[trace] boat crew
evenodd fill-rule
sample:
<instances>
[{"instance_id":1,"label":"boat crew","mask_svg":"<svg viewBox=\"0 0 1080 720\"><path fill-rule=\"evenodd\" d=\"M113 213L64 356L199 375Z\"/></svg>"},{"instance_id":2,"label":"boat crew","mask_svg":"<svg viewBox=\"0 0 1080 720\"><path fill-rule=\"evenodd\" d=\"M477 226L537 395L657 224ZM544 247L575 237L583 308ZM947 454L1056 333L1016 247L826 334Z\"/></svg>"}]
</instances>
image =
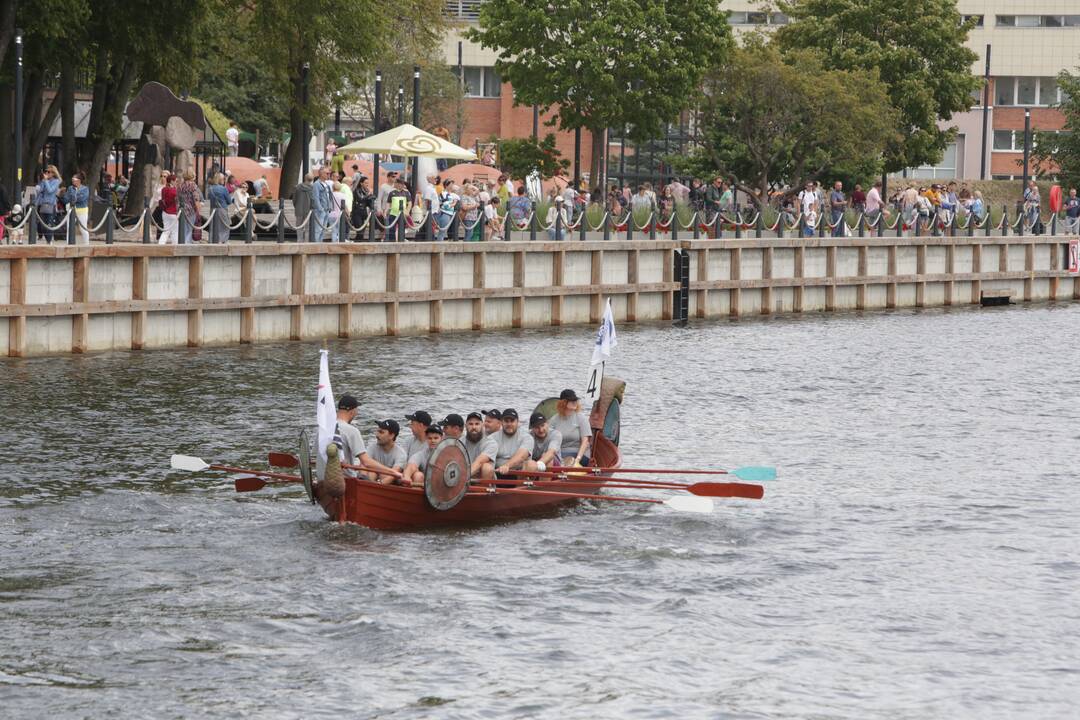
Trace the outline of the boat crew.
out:
<instances>
[{"instance_id":1,"label":"boat crew","mask_svg":"<svg viewBox=\"0 0 1080 720\"><path fill-rule=\"evenodd\" d=\"M399 424L392 418L376 422L377 428L375 441L368 444L367 450L372 459L400 472L407 463L407 456L404 448L396 442L400 429ZM364 472L368 479L377 481L384 484L390 484L397 478L393 475L370 472Z\"/></svg>"},{"instance_id":2,"label":"boat crew","mask_svg":"<svg viewBox=\"0 0 1080 720\"><path fill-rule=\"evenodd\" d=\"M530 418L530 432L534 440L534 447L530 457L536 464L536 469L543 471L552 466L560 464L561 460L561 451L562 435L558 430L551 429L546 417L541 412L533 412Z\"/></svg>"},{"instance_id":3,"label":"boat crew","mask_svg":"<svg viewBox=\"0 0 1080 720\"><path fill-rule=\"evenodd\" d=\"M392 478L401 478L400 470L388 466L370 456L368 452L361 431L351 424L358 414L358 400L350 394L343 394L339 399L337 406L337 421L333 441L339 450L338 456L342 465L361 465L380 475L384 474ZM320 454L317 464L318 477L324 477L325 463ZM344 472L348 477L357 477L357 470L342 467Z\"/></svg>"},{"instance_id":4,"label":"boat crew","mask_svg":"<svg viewBox=\"0 0 1080 720\"><path fill-rule=\"evenodd\" d=\"M482 411L483 416L483 424L484 434L488 436L496 436L502 432L502 411L498 409Z\"/></svg>"},{"instance_id":5,"label":"boat crew","mask_svg":"<svg viewBox=\"0 0 1080 720\"><path fill-rule=\"evenodd\" d=\"M432 425L425 429L425 446L409 457L403 475L414 486L423 486L425 481L425 473L428 461L434 449L443 440L444 430L437 425Z\"/></svg>"},{"instance_id":6,"label":"boat crew","mask_svg":"<svg viewBox=\"0 0 1080 720\"><path fill-rule=\"evenodd\" d=\"M497 454L498 446L493 436L485 436L484 431L483 418L480 412L470 412L466 419L466 435L464 441L471 465L470 472L470 477L488 480L494 479L494 462Z\"/></svg>"},{"instance_id":7,"label":"boat crew","mask_svg":"<svg viewBox=\"0 0 1080 720\"><path fill-rule=\"evenodd\" d=\"M427 428L433 424L431 416L428 412L420 410L406 416L405 420L409 421L409 428L412 434L404 443L407 457L411 457L415 453L423 449L428 444L425 437Z\"/></svg>"},{"instance_id":8,"label":"boat crew","mask_svg":"<svg viewBox=\"0 0 1080 720\"><path fill-rule=\"evenodd\" d=\"M506 475L509 471L518 469L535 470L537 465L530 458L535 444L533 436L524 428L519 426L519 420L517 411L511 408L505 410L501 413L502 423L502 431L495 436L497 444L497 452L495 462L497 475L501 477Z\"/></svg>"},{"instance_id":9,"label":"boat crew","mask_svg":"<svg viewBox=\"0 0 1080 720\"><path fill-rule=\"evenodd\" d=\"M455 413L450 413L439 423L444 431L446 437L460 440L464 433L465 422L460 415Z\"/></svg>"},{"instance_id":10,"label":"boat crew","mask_svg":"<svg viewBox=\"0 0 1080 720\"><path fill-rule=\"evenodd\" d=\"M560 394L557 404L557 413L549 422L551 429L560 432L562 440L561 445L562 464L569 466L587 465L589 461L588 452L592 433L588 419L581 410L580 400L573 389L564 389Z\"/></svg>"}]
</instances>

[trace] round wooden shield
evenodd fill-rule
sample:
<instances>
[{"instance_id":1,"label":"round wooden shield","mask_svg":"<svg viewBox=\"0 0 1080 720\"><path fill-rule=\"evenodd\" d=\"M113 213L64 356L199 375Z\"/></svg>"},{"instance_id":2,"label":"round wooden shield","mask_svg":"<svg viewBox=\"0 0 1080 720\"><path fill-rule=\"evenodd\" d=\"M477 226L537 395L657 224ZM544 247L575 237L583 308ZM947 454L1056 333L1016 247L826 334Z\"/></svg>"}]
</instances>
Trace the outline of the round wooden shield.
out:
<instances>
[{"instance_id":1,"label":"round wooden shield","mask_svg":"<svg viewBox=\"0 0 1080 720\"><path fill-rule=\"evenodd\" d=\"M312 472L310 450L310 443L306 430L302 430L299 439L298 457L299 463L299 470L304 486L306 492L312 504L316 504L316 500L313 490Z\"/></svg>"},{"instance_id":2,"label":"round wooden shield","mask_svg":"<svg viewBox=\"0 0 1080 720\"><path fill-rule=\"evenodd\" d=\"M1063 206L1063 193L1061 185L1055 185L1051 187L1049 198L1049 206L1051 211L1055 213L1060 212Z\"/></svg>"},{"instance_id":3,"label":"round wooden shield","mask_svg":"<svg viewBox=\"0 0 1080 720\"><path fill-rule=\"evenodd\" d=\"M544 415L545 418L549 420L554 417L557 412L558 397L551 397L542 401L535 407L533 413L538 412Z\"/></svg>"},{"instance_id":4,"label":"round wooden shield","mask_svg":"<svg viewBox=\"0 0 1080 720\"><path fill-rule=\"evenodd\" d=\"M465 446L458 439L446 438L433 450L426 467L424 488L426 501L435 509L442 511L451 509L462 499L468 488L470 464Z\"/></svg>"},{"instance_id":5,"label":"round wooden shield","mask_svg":"<svg viewBox=\"0 0 1080 720\"><path fill-rule=\"evenodd\" d=\"M618 446L621 427L621 404L617 398L613 398L608 407L603 426L603 434L616 445Z\"/></svg>"}]
</instances>

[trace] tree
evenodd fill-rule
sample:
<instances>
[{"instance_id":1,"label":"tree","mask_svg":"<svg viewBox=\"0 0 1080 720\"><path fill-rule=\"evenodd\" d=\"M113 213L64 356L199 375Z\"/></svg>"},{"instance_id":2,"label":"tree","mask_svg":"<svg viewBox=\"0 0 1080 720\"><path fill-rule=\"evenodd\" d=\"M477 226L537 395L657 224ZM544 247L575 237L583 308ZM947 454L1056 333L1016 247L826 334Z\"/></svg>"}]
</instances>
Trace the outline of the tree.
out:
<instances>
[{"instance_id":1,"label":"tree","mask_svg":"<svg viewBox=\"0 0 1080 720\"><path fill-rule=\"evenodd\" d=\"M540 106L546 113L558 105L554 119L562 130L587 129L592 135L591 175L594 185L600 180L606 128L628 126L632 136L639 140L654 136L694 100L705 68L717 66L731 46L730 28L718 3L698 0L547 0L502 0L481 5L479 27L470 29L467 37L498 52L496 68L502 78L513 84L516 104Z\"/></svg>"},{"instance_id":2,"label":"tree","mask_svg":"<svg viewBox=\"0 0 1080 720\"><path fill-rule=\"evenodd\" d=\"M556 147L556 137L549 132L539 143L530 137L505 140L499 144L499 166L513 178L523 180L536 169L543 175L549 177L555 174L557 170L569 168L570 160L563 159Z\"/></svg>"},{"instance_id":3,"label":"tree","mask_svg":"<svg viewBox=\"0 0 1080 720\"><path fill-rule=\"evenodd\" d=\"M1080 69L1076 75L1065 70L1058 75L1057 82L1062 91L1062 101L1055 107L1065 115L1065 124L1060 132L1044 131L1035 131L1033 139L1032 161L1035 175L1056 175L1061 183L1066 187L1080 187Z\"/></svg>"},{"instance_id":4,"label":"tree","mask_svg":"<svg viewBox=\"0 0 1080 720\"><path fill-rule=\"evenodd\" d=\"M845 167L842 178L829 174L829 179L848 179L853 171L861 179L878 171L885 146L896 137L896 118L883 85L873 71L860 75L840 70L826 70L819 54L814 51L797 51L783 57L776 46L751 36L744 47L734 51L730 62L707 77L702 115L703 144L700 149L678 165L700 171L707 164L753 198L757 189L761 198L767 198L771 183L785 181L796 188L808 179L821 177Z\"/></svg>"},{"instance_id":5,"label":"tree","mask_svg":"<svg viewBox=\"0 0 1080 720\"><path fill-rule=\"evenodd\" d=\"M891 104L898 111L903 134L893 140L886 150L885 169L891 172L939 162L956 129L939 127L938 123L972 107L974 93L982 87L982 80L971 72L977 56L964 45L975 20L962 21L954 0L789 0L779 5L792 21L778 30L775 37L783 50L816 49L823 53L826 68L865 74L876 69L887 88Z\"/></svg>"}]
</instances>

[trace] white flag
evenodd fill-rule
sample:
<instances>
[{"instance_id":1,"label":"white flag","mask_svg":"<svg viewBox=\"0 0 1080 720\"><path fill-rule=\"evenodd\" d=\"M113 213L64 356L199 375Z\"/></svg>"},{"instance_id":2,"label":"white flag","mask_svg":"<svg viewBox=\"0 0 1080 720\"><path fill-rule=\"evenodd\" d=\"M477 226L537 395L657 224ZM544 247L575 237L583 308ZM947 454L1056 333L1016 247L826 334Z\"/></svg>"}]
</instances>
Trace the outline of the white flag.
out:
<instances>
[{"instance_id":1,"label":"white flag","mask_svg":"<svg viewBox=\"0 0 1080 720\"><path fill-rule=\"evenodd\" d=\"M605 362L611 355L613 350L617 345L616 333L610 297L607 301L600 327L597 334L592 357L592 366Z\"/></svg>"},{"instance_id":2,"label":"white flag","mask_svg":"<svg viewBox=\"0 0 1080 720\"><path fill-rule=\"evenodd\" d=\"M318 455L324 465L326 461L326 448L333 440L336 433L337 415L328 369L328 350L321 350L318 392L316 411L316 419L318 427Z\"/></svg>"}]
</instances>

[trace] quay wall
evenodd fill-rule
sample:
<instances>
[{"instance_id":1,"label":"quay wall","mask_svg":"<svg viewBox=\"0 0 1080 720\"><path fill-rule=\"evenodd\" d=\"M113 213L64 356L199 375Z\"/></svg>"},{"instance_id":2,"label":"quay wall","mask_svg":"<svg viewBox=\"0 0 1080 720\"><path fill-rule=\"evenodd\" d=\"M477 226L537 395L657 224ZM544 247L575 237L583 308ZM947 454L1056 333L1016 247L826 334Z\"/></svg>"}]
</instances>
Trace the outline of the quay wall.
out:
<instances>
[{"instance_id":1,"label":"quay wall","mask_svg":"<svg viewBox=\"0 0 1080 720\"><path fill-rule=\"evenodd\" d=\"M166 246L137 244L0 246L0 352L15 357L125 349L161 348L361 336L449 332L598 323L605 298L611 298L617 323L679 319L682 312L684 265L687 314L690 319L979 303L983 293L1009 292L1016 302L1080 300L1080 278L1067 271L1070 236L991 237L851 238L742 238L736 239L457 243L243 244Z\"/></svg>"}]
</instances>

